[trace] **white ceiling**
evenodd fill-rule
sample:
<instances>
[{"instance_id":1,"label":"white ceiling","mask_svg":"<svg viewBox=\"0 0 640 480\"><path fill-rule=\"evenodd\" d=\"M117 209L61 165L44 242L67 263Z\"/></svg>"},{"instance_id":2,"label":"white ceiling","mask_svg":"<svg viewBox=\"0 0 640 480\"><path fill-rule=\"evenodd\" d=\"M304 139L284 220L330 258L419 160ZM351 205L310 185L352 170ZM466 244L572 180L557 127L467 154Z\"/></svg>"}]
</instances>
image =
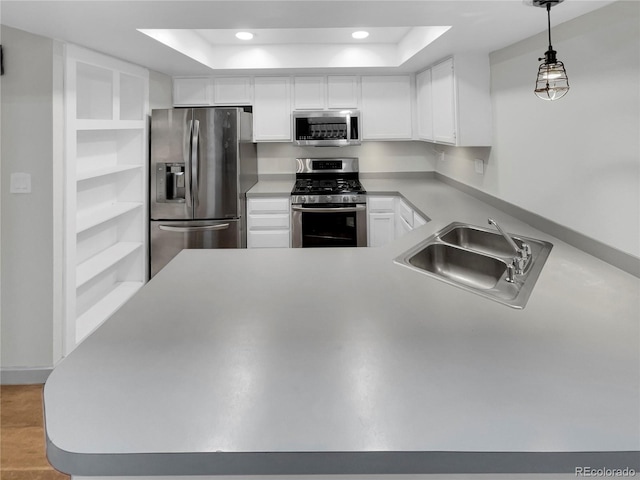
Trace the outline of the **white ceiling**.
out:
<instances>
[{"instance_id":1,"label":"white ceiling","mask_svg":"<svg viewBox=\"0 0 640 480\"><path fill-rule=\"evenodd\" d=\"M547 21L545 9L531 6L521 0L384 0L235 0L229 1L207 0L99 0L1 0L0 5L0 22L5 25L90 48L171 75L246 74L279 72L306 73L329 69L343 73L353 70L380 73L416 71L448 55L463 52L491 52L546 30ZM567 0L551 9L551 21L553 26L607 5L614 0ZM248 42L237 41L233 35L240 30L252 31L256 37ZM371 32L369 39L356 41L350 38L350 32L362 29ZM140 30L171 39L174 49L157 41ZM548 47L544 39L540 46L540 57Z\"/></svg>"}]
</instances>

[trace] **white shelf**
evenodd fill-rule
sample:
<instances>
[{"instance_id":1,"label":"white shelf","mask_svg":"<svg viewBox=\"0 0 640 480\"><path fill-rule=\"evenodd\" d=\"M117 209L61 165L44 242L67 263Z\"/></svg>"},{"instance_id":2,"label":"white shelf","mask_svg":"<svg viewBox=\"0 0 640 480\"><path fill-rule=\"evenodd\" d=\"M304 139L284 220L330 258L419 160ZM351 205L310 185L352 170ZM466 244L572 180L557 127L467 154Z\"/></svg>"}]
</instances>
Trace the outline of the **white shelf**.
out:
<instances>
[{"instance_id":1,"label":"white shelf","mask_svg":"<svg viewBox=\"0 0 640 480\"><path fill-rule=\"evenodd\" d=\"M115 284L115 288L94 305L87 311L76 319L76 342L79 343L99 326L117 310L132 296L143 286L144 282L120 282Z\"/></svg>"},{"instance_id":2,"label":"white shelf","mask_svg":"<svg viewBox=\"0 0 640 480\"><path fill-rule=\"evenodd\" d=\"M123 215L128 212L141 207L143 203L137 202L118 202L108 206L81 212L76 216L76 233L80 233L105 222Z\"/></svg>"},{"instance_id":3,"label":"white shelf","mask_svg":"<svg viewBox=\"0 0 640 480\"><path fill-rule=\"evenodd\" d=\"M127 256L142 247L142 242L119 242L85 261L77 266L76 271L76 288L80 287L96 276L108 269Z\"/></svg>"},{"instance_id":4,"label":"white shelf","mask_svg":"<svg viewBox=\"0 0 640 480\"><path fill-rule=\"evenodd\" d=\"M63 218L65 226L61 243L64 247L63 285L64 334L63 347L65 355L69 353L144 284L147 277L147 219L149 78L148 70L132 64L73 45L66 45L64 80L65 126L65 196Z\"/></svg>"},{"instance_id":5,"label":"white shelf","mask_svg":"<svg viewBox=\"0 0 640 480\"><path fill-rule=\"evenodd\" d=\"M77 171L76 176L76 181L81 181L99 177L118 173L126 171L135 170L139 170L143 167L140 165L113 165L98 168L82 170Z\"/></svg>"}]
</instances>

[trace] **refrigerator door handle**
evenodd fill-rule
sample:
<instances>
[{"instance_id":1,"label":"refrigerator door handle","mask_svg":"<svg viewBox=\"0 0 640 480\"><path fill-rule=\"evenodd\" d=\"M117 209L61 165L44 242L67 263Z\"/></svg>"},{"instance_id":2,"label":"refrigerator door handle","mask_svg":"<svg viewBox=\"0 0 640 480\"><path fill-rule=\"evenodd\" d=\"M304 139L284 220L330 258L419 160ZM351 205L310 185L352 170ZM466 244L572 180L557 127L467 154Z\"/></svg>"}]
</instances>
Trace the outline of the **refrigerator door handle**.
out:
<instances>
[{"instance_id":1,"label":"refrigerator door handle","mask_svg":"<svg viewBox=\"0 0 640 480\"><path fill-rule=\"evenodd\" d=\"M199 120L193 120L193 127L191 145L191 182L192 186L191 190L194 209L198 207L198 180L199 158L198 154L199 146Z\"/></svg>"},{"instance_id":2,"label":"refrigerator door handle","mask_svg":"<svg viewBox=\"0 0 640 480\"><path fill-rule=\"evenodd\" d=\"M189 120L185 136L184 137L184 146L183 155L185 163L185 199L187 207L191 210L192 204L192 185L190 172L191 170L191 143L193 127L193 120Z\"/></svg>"},{"instance_id":3,"label":"refrigerator door handle","mask_svg":"<svg viewBox=\"0 0 640 480\"><path fill-rule=\"evenodd\" d=\"M211 225L201 226L184 226L162 225L157 225L160 230L172 232L190 232L209 231L229 229L230 223L224 223L222 224Z\"/></svg>"}]
</instances>

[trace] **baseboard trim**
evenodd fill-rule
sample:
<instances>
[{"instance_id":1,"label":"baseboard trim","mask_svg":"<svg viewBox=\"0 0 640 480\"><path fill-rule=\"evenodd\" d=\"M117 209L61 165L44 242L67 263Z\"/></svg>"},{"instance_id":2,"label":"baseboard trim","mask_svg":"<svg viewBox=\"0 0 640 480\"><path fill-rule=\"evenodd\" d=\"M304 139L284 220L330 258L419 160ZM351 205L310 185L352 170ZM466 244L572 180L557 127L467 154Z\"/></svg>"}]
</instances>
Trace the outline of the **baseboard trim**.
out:
<instances>
[{"instance_id":1,"label":"baseboard trim","mask_svg":"<svg viewBox=\"0 0 640 480\"><path fill-rule=\"evenodd\" d=\"M44 384L53 369L51 366L50 368L0 368L0 385L15 385L38 384Z\"/></svg>"},{"instance_id":2,"label":"baseboard trim","mask_svg":"<svg viewBox=\"0 0 640 480\"><path fill-rule=\"evenodd\" d=\"M640 258L619 250L539 215L512 204L437 172L435 173L437 179L449 185L513 216L536 228L565 242L630 274L640 278Z\"/></svg>"}]
</instances>

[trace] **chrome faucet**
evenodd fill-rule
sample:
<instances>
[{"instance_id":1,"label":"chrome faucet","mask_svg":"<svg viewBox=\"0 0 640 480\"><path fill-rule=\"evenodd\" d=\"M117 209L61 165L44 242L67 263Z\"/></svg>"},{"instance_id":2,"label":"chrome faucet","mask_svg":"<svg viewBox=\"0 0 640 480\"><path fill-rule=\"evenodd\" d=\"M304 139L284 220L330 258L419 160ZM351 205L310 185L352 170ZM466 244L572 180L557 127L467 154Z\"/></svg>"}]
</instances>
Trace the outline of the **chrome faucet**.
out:
<instances>
[{"instance_id":1,"label":"chrome faucet","mask_svg":"<svg viewBox=\"0 0 640 480\"><path fill-rule=\"evenodd\" d=\"M518 246L511 236L505 233L494 219L488 217L488 223L495 226L498 231L505 239L514 251L515 255L512 262L509 266L506 280L512 284L515 280L515 275L522 275L531 255L531 248L527 243L521 242L521 247Z\"/></svg>"}]
</instances>

